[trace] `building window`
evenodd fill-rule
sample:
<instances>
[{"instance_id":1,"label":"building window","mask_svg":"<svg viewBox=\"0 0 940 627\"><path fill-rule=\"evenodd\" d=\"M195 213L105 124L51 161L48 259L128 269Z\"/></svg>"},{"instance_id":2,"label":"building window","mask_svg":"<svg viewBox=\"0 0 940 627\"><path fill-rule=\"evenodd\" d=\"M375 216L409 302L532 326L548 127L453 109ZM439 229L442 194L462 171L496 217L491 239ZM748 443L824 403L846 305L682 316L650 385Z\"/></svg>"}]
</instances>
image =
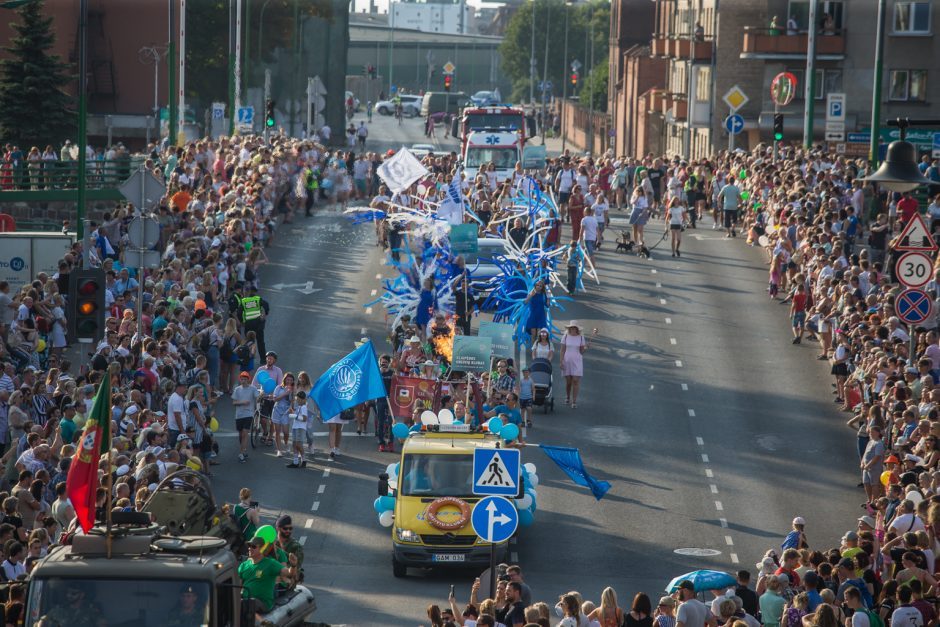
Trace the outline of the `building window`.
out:
<instances>
[{"instance_id":1,"label":"building window","mask_svg":"<svg viewBox=\"0 0 940 627\"><path fill-rule=\"evenodd\" d=\"M711 67L707 66L699 66L697 69L695 97L696 102L710 102L712 76Z\"/></svg>"},{"instance_id":2,"label":"building window","mask_svg":"<svg viewBox=\"0 0 940 627\"><path fill-rule=\"evenodd\" d=\"M827 94L832 93L838 93L842 92L842 69L816 69L815 94L815 100L824 100ZM789 72L795 75L797 82L797 89L794 100L805 100L805 93L806 85L804 81L805 69L790 69Z\"/></svg>"},{"instance_id":3,"label":"building window","mask_svg":"<svg viewBox=\"0 0 940 627\"><path fill-rule=\"evenodd\" d=\"M821 0L817 6L817 25L820 32L825 28L828 15L832 20L830 27L839 31L843 28L844 20L844 3L840 0ZM798 32L807 32L809 17L809 0L790 0L787 15L783 20L784 24L791 16L796 22Z\"/></svg>"},{"instance_id":4,"label":"building window","mask_svg":"<svg viewBox=\"0 0 940 627\"><path fill-rule=\"evenodd\" d=\"M930 32L930 19L931 3L927 1L906 1L896 3L894 9L894 24L893 29L895 33L912 34L922 34Z\"/></svg>"},{"instance_id":5,"label":"building window","mask_svg":"<svg viewBox=\"0 0 940 627\"><path fill-rule=\"evenodd\" d=\"M926 88L927 70L891 70L889 77L889 100L896 101L926 102Z\"/></svg>"}]
</instances>

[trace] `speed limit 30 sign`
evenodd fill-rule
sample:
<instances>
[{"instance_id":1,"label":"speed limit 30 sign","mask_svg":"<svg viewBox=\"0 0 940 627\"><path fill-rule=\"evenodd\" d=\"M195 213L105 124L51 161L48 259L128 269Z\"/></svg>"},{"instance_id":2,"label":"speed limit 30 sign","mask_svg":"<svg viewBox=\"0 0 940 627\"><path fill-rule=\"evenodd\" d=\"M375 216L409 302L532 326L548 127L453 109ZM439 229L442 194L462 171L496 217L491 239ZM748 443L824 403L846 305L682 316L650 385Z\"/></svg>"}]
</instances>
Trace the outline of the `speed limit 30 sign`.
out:
<instances>
[{"instance_id":1,"label":"speed limit 30 sign","mask_svg":"<svg viewBox=\"0 0 940 627\"><path fill-rule=\"evenodd\" d=\"M895 277L901 284L910 289L917 289L924 286L931 281L933 273L933 261L928 255L918 252L907 252L900 257L896 263L895 270Z\"/></svg>"}]
</instances>

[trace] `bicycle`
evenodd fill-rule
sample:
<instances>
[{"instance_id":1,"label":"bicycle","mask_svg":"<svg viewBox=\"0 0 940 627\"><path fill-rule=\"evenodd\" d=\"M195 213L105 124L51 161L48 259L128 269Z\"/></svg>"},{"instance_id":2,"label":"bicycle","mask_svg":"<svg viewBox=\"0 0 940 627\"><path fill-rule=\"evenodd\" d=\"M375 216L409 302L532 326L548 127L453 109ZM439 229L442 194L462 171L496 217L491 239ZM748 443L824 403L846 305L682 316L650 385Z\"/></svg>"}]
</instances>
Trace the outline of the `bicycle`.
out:
<instances>
[{"instance_id":1,"label":"bicycle","mask_svg":"<svg viewBox=\"0 0 940 627\"><path fill-rule=\"evenodd\" d=\"M270 421L274 403L272 399L261 397L260 403L253 416L249 433L250 435L250 442L252 449L257 448L257 442L264 442L269 435L264 433L264 420Z\"/></svg>"}]
</instances>

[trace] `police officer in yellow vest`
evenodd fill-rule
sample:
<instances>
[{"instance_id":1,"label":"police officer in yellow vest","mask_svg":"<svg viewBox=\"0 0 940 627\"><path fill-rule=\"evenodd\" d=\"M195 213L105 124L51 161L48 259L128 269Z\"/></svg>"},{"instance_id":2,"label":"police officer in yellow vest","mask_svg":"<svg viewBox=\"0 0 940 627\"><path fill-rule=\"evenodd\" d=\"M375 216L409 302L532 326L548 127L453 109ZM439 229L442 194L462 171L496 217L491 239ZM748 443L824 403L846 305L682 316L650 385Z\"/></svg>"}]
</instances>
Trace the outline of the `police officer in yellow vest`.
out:
<instances>
[{"instance_id":1,"label":"police officer in yellow vest","mask_svg":"<svg viewBox=\"0 0 940 627\"><path fill-rule=\"evenodd\" d=\"M241 296L236 292L233 296L237 304L236 315L238 320L244 327L245 332L254 331L256 335L257 346L259 355L264 355L266 351L264 332L266 317L270 308L268 302L258 295L257 288L246 282L242 287Z\"/></svg>"}]
</instances>

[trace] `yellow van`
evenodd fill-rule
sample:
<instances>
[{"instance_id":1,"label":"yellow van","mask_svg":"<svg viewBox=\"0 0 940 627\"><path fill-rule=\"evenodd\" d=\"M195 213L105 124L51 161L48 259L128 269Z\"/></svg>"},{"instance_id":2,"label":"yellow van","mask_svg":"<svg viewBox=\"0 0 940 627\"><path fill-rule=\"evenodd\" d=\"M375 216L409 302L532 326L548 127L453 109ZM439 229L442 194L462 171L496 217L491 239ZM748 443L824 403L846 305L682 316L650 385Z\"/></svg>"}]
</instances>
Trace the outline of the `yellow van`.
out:
<instances>
[{"instance_id":1,"label":"yellow van","mask_svg":"<svg viewBox=\"0 0 940 627\"><path fill-rule=\"evenodd\" d=\"M406 577L408 567L488 567L490 559L490 545L478 538L470 522L473 506L483 497L472 495L474 450L479 447L496 448L502 444L497 436L481 432L471 432L468 427L461 425L445 426L428 427L434 431L413 434L404 442L398 474L393 487L395 497L394 520L392 525L393 573L395 577ZM496 545L496 561L506 561L509 541ZM519 479L519 498L523 497L523 485ZM448 427L461 432L442 432Z\"/></svg>"}]
</instances>

